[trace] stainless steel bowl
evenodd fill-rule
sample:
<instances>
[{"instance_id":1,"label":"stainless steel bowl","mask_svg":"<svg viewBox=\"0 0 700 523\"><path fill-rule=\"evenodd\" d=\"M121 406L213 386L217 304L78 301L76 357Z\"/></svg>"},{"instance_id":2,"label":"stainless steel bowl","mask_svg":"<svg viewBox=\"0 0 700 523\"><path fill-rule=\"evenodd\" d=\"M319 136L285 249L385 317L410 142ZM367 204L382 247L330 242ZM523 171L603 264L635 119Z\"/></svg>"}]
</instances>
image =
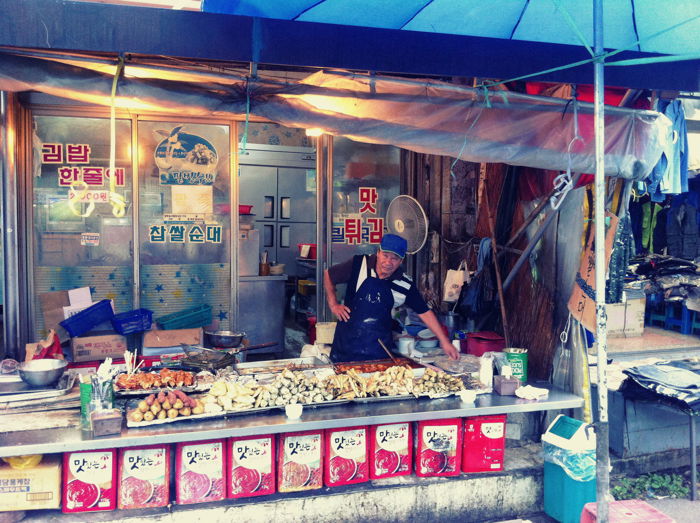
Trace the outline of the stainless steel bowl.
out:
<instances>
[{"instance_id":1,"label":"stainless steel bowl","mask_svg":"<svg viewBox=\"0 0 700 523\"><path fill-rule=\"evenodd\" d=\"M64 373L68 364L66 360L50 359L39 359L21 363L18 370L21 378L24 382L33 387L47 387L56 383Z\"/></svg>"},{"instance_id":2,"label":"stainless steel bowl","mask_svg":"<svg viewBox=\"0 0 700 523\"><path fill-rule=\"evenodd\" d=\"M205 335L208 336L211 345L215 347L224 348L234 348L239 346L246 335L245 332L219 331L205 331Z\"/></svg>"}]
</instances>

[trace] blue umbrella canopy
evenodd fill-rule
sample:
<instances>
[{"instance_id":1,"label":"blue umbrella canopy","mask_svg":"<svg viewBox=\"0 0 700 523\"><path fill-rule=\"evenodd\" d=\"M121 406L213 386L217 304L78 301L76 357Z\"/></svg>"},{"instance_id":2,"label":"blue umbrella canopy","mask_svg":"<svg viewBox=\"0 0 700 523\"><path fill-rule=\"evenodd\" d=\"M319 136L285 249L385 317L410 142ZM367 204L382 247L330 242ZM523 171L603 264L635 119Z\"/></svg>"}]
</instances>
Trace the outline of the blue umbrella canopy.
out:
<instances>
[{"instance_id":1,"label":"blue umbrella canopy","mask_svg":"<svg viewBox=\"0 0 700 523\"><path fill-rule=\"evenodd\" d=\"M593 45L593 3L585 0L288 0L281 1L260 0L202 0L202 10L206 12L233 14L274 19L426 32L573 45ZM604 47L611 49L626 49L654 53L681 55L700 54L700 2L696 0L605 0L603 12L604 20Z\"/></svg>"}]
</instances>

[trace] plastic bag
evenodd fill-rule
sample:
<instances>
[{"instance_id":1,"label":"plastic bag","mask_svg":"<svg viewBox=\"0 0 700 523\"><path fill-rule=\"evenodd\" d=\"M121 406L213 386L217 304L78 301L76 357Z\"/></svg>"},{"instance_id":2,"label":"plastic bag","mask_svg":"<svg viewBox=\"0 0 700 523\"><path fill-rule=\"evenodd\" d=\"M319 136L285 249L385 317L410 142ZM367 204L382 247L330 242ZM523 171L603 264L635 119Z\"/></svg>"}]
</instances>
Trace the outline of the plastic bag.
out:
<instances>
[{"instance_id":1,"label":"plastic bag","mask_svg":"<svg viewBox=\"0 0 700 523\"><path fill-rule=\"evenodd\" d=\"M448 270L445 277L443 288L443 301L450 303L456 302L460 295L463 284L466 279L467 269L466 261L463 260L460 264L457 270Z\"/></svg>"},{"instance_id":2,"label":"plastic bag","mask_svg":"<svg viewBox=\"0 0 700 523\"><path fill-rule=\"evenodd\" d=\"M583 482L590 481L596 477L596 450L594 449L579 451L565 449L543 441L544 460L557 465L561 467L570 478L576 481Z\"/></svg>"}]
</instances>

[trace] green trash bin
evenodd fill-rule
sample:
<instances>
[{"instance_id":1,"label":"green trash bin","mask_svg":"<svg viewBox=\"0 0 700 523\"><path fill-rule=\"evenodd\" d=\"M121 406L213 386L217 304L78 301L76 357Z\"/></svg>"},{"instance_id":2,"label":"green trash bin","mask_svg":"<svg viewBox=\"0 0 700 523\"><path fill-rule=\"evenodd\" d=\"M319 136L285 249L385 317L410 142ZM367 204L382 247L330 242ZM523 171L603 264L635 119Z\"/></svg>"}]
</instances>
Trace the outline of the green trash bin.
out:
<instances>
[{"instance_id":1,"label":"green trash bin","mask_svg":"<svg viewBox=\"0 0 700 523\"><path fill-rule=\"evenodd\" d=\"M542 438L544 457L544 510L547 515L562 523L578 523L585 503L596 501L596 437L591 426L581 421L560 414L550 425Z\"/></svg>"}]
</instances>

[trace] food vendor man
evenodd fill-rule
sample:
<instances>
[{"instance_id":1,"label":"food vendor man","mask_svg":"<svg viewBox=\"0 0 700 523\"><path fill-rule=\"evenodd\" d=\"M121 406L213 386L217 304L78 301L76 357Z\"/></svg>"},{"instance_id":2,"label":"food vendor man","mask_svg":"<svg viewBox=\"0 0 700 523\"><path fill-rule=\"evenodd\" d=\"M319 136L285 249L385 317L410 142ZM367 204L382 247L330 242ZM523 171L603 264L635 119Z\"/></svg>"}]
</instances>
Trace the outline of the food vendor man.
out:
<instances>
[{"instance_id":1,"label":"food vendor man","mask_svg":"<svg viewBox=\"0 0 700 523\"><path fill-rule=\"evenodd\" d=\"M392 309L405 305L413 310L437 337L444 352L455 360L460 356L445 334L435 314L431 311L414 284L401 267L407 248L407 241L398 235L386 234L382 238L378 252L373 255L356 255L352 259L324 271L324 287L329 307L338 319L330 358L335 362L383 359L387 357L378 340L390 349L394 347L392 332ZM344 303L337 302L335 285L347 283Z\"/></svg>"}]
</instances>

